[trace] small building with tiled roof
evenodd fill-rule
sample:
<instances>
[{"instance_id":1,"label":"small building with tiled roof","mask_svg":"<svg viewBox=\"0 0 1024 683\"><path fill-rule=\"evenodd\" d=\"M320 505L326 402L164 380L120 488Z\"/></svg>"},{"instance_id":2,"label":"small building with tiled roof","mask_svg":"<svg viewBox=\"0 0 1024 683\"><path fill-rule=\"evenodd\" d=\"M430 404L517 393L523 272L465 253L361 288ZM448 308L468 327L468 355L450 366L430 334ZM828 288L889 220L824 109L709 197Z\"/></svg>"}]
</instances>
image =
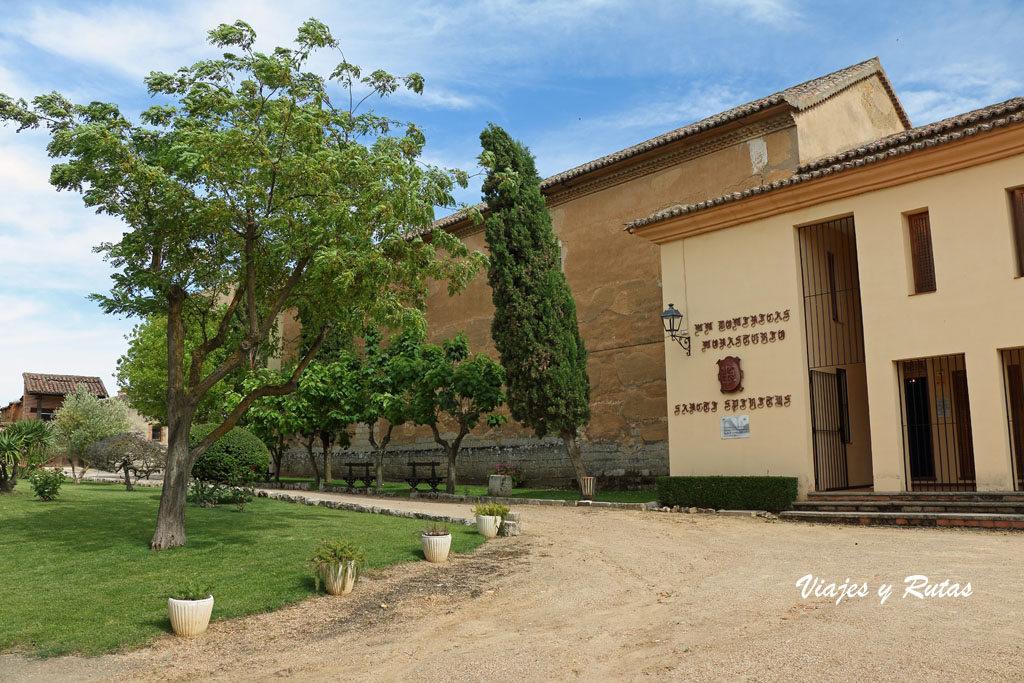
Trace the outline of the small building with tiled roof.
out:
<instances>
[{"instance_id":1,"label":"small building with tiled roof","mask_svg":"<svg viewBox=\"0 0 1024 683\"><path fill-rule=\"evenodd\" d=\"M91 393L101 398L108 398L109 395L101 378L93 376L85 376L27 372L23 374L23 395L17 407L17 416L13 403L9 406L12 419L8 420L5 413L4 421L15 421L19 419L37 419L50 420L54 412L63 402L65 396L76 391L79 386L83 386Z\"/></svg>"},{"instance_id":2,"label":"small building with tiled roof","mask_svg":"<svg viewBox=\"0 0 1024 683\"><path fill-rule=\"evenodd\" d=\"M669 472L664 339L659 327L662 308L661 261L657 245L622 232L623 224L683 202L691 203L789 178L805 163L908 129L911 123L876 57L743 104L543 179L541 187L552 214L555 233L560 245L562 267L575 297L580 330L589 354L588 371L591 384L591 422L581 431L581 450L587 469L606 486L629 486L652 483L654 477ZM538 443L531 432L514 422L467 437L460 458L460 479L485 481L498 462L512 460L535 485L569 485L574 475L559 441ZM426 314L433 341L465 331L474 350L497 357L490 332L494 304L483 272L459 296L449 297L446 288L438 286L429 293ZM482 226L459 212L434 223L462 238L469 248L487 252ZM411 452L436 448L430 431L404 428L397 430L392 443ZM298 475L305 459L298 452L289 461ZM368 448L357 433L356 448ZM398 470L386 476L405 476Z\"/></svg>"},{"instance_id":3,"label":"small building with tiled roof","mask_svg":"<svg viewBox=\"0 0 1024 683\"><path fill-rule=\"evenodd\" d=\"M802 162L793 174L746 188L736 188L696 201L686 200L627 220L624 231L660 247L663 305L678 315L677 345L670 343L665 355L671 473L797 476L802 494L854 489L934 501L936 492L988 492L991 496L1024 491L1024 224L1024 96L915 128L899 131Z\"/></svg>"}]
</instances>

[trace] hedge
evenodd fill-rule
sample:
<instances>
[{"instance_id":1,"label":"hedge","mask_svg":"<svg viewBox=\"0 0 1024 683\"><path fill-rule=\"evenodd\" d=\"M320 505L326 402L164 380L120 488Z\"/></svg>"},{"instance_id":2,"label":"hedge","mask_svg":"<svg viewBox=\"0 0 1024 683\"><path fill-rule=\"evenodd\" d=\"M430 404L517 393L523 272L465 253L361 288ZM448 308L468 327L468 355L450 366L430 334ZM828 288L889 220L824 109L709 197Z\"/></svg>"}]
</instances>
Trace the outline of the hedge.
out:
<instances>
[{"instance_id":1,"label":"hedge","mask_svg":"<svg viewBox=\"0 0 1024 683\"><path fill-rule=\"evenodd\" d=\"M657 478L658 501L663 506L675 506L723 509L767 510L774 512L788 509L797 497L797 478L777 476L663 476Z\"/></svg>"},{"instance_id":2,"label":"hedge","mask_svg":"<svg viewBox=\"0 0 1024 683\"><path fill-rule=\"evenodd\" d=\"M241 427L235 427L219 439L197 459L191 473L193 477L203 482L227 485L246 481L262 475L269 468L270 454L264 443L249 431ZM194 447L219 425L211 424L192 425L190 432L190 446Z\"/></svg>"}]
</instances>

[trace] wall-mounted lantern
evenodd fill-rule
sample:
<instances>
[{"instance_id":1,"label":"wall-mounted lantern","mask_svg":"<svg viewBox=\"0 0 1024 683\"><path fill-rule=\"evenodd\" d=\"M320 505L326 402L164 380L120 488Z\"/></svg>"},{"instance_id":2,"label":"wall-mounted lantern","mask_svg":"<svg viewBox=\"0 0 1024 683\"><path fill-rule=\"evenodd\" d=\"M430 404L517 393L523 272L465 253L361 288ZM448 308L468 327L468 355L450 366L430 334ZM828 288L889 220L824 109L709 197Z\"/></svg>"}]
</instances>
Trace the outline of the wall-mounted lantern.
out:
<instances>
[{"instance_id":1,"label":"wall-mounted lantern","mask_svg":"<svg viewBox=\"0 0 1024 683\"><path fill-rule=\"evenodd\" d=\"M665 332L685 350L687 356L691 356L690 336L683 323L683 314L674 308L673 304L669 303L668 307L661 315L662 320Z\"/></svg>"}]
</instances>

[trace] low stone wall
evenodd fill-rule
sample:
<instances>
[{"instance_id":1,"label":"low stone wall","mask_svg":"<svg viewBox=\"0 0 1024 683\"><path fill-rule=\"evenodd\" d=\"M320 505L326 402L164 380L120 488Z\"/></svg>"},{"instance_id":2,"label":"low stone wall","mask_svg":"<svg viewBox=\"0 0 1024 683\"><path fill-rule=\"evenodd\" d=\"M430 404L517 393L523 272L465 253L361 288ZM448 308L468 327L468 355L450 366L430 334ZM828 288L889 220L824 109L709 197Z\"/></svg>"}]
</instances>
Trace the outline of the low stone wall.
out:
<instances>
[{"instance_id":1,"label":"low stone wall","mask_svg":"<svg viewBox=\"0 0 1024 683\"><path fill-rule=\"evenodd\" d=\"M497 464L506 463L524 470L526 487L575 488L575 479L569 459L560 440L525 440L514 445L486 447L465 447L460 450L457 466L458 485L486 485ZM643 490L653 487L656 477L668 474L668 451L665 441L631 448L615 445L581 443L581 451L588 474L598 478L598 488L623 490ZM388 448L385 458L385 480L404 481L409 475L408 461L441 461L438 473L444 476L447 467L445 453L437 448ZM282 459L282 477L311 477L313 473L305 449L293 448ZM372 462L372 453L349 450L332 453L332 477L337 479L348 471L342 464L348 462ZM321 448L315 448L318 463L322 461Z\"/></svg>"}]
</instances>

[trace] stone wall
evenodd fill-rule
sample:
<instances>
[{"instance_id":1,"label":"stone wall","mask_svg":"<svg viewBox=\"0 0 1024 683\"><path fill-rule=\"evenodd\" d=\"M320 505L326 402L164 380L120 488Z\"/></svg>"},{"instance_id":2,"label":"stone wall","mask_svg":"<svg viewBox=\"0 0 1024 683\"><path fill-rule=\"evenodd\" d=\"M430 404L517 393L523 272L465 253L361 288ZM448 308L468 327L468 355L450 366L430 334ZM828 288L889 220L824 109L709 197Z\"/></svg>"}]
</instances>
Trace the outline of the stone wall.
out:
<instances>
[{"instance_id":1,"label":"stone wall","mask_svg":"<svg viewBox=\"0 0 1024 683\"><path fill-rule=\"evenodd\" d=\"M457 465L457 485L486 485L488 477L498 463L507 463L521 468L526 476L525 487L573 488L575 484L571 465L561 442L554 440L524 440L520 443L510 445L465 447L460 450ZM580 444L587 473L596 476L598 489L645 489L653 486L655 477L668 474L668 450L664 441L630 448L613 445ZM441 462L439 474L445 474L447 465L443 451L438 448L388 448L385 459L385 480L402 482L409 475L408 460ZM282 477L312 477L306 450L293 447L282 459ZM347 472L345 462L372 462L372 454L365 451L344 451L332 453L332 476L336 479ZM318 461L322 463L322 451L319 447L315 449Z\"/></svg>"}]
</instances>

